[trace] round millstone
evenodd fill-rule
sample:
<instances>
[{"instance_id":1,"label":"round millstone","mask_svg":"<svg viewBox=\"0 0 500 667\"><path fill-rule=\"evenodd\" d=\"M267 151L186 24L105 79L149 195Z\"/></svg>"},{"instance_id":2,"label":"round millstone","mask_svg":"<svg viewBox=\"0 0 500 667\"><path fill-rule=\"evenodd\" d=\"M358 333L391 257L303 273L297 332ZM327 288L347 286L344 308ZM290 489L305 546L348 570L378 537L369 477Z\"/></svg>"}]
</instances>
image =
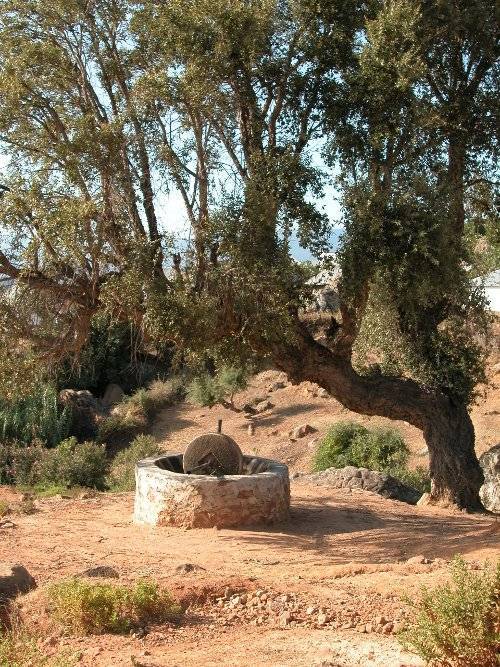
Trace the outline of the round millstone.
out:
<instances>
[{"instance_id":1,"label":"round millstone","mask_svg":"<svg viewBox=\"0 0 500 667\"><path fill-rule=\"evenodd\" d=\"M225 434L210 433L196 437L188 446L183 457L183 469L186 474L200 474L221 476L224 475L235 475L241 472L243 457L241 450L235 441Z\"/></svg>"}]
</instances>

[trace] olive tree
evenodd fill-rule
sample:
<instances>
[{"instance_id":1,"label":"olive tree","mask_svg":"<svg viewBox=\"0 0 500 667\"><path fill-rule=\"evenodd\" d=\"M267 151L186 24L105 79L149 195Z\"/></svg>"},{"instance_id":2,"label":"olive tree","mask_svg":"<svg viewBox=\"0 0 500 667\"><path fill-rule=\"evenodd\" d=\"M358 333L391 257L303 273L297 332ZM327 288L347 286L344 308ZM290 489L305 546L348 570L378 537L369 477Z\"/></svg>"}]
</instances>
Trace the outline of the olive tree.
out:
<instances>
[{"instance_id":1,"label":"olive tree","mask_svg":"<svg viewBox=\"0 0 500 667\"><path fill-rule=\"evenodd\" d=\"M220 364L265 356L296 381L317 381L348 408L361 413L405 420L422 430L429 448L433 499L477 509L482 476L474 451L474 430L467 410L483 371L482 353L473 336L485 323L483 304L467 275L465 233L472 189L493 183L496 48L494 3L397 0L390 2L329 2L301 0L150 0L142 1L31 0L0 3L0 141L9 160L2 188L1 217L4 228L0 271L17 285L2 301L3 378L11 373L8 359L27 366L77 352L98 312L133 321L151 341L174 341L187 359L210 357ZM328 248L328 220L315 204L325 179L337 176L337 190L342 200L345 231L340 250L340 316L331 320L319 340L302 315L307 290L304 270L290 256L291 235L318 256ZM384 353L391 363L367 367L358 362L361 341L377 308L382 308L385 328L398 344ZM174 246L167 221L159 222L162 191L179 192L193 233L187 246ZM321 147L326 167L319 169L315 157ZM23 343L8 346L15 334Z\"/></svg>"}]
</instances>

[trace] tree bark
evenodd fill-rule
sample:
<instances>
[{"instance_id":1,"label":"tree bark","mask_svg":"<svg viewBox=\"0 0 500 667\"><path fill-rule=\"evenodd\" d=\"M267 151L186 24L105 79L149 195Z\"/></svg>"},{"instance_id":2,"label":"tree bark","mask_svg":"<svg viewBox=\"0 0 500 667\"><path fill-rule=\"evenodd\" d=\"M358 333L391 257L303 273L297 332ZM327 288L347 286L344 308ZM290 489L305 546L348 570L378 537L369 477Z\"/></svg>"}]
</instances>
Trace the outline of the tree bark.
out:
<instances>
[{"instance_id":1,"label":"tree bark","mask_svg":"<svg viewBox=\"0 0 500 667\"><path fill-rule=\"evenodd\" d=\"M312 381L324 388L347 408L361 414L385 417L408 422L422 431L429 450L432 485L430 501L437 504L453 504L462 509L474 511L482 508L478 490L483 482L483 475L474 450L474 429L465 405L457 404L443 393L419 384L411 379L386 376L366 377L356 373L348 356L334 352L314 339L301 322L297 321L295 341L291 344L277 342L271 347L274 363L295 382Z\"/></svg>"}]
</instances>

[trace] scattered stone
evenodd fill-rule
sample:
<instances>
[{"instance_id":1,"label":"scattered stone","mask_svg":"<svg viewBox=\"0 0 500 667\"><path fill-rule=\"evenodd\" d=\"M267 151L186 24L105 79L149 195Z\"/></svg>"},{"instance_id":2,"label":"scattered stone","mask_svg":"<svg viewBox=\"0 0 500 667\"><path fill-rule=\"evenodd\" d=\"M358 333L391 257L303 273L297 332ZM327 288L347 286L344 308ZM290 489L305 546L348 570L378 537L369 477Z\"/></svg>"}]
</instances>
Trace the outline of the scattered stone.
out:
<instances>
[{"instance_id":1,"label":"scattered stone","mask_svg":"<svg viewBox=\"0 0 500 667\"><path fill-rule=\"evenodd\" d=\"M102 565L89 568L82 572L80 576L87 577L112 578L116 579L119 578L119 574L117 570L110 566Z\"/></svg>"},{"instance_id":2,"label":"scattered stone","mask_svg":"<svg viewBox=\"0 0 500 667\"><path fill-rule=\"evenodd\" d=\"M269 400L265 400L256 404L254 409L256 414L259 414L272 409L275 406Z\"/></svg>"},{"instance_id":3,"label":"scattered stone","mask_svg":"<svg viewBox=\"0 0 500 667\"><path fill-rule=\"evenodd\" d=\"M317 429L308 424L304 424L300 426L293 429L289 433L290 437L297 439L301 438L309 434L317 431Z\"/></svg>"},{"instance_id":4,"label":"scattered stone","mask_svg":"<svg viewBox=\"0 0 500 667\"><path fill-rule=\"evenodd\" d=\"M184 563L179 565L175 568L175 572L181 574L186 574L192 572L201 571L205 571L205 568L202 567L198 565L190 563Z\"/></svg>"},{"instance_id":5,"label":"scattered stone","mask_svg":"<svg viewBox=\"0 0 500 667\"><path fill-rule=\"evenodd\" d=\"M322 388L319 388L317 392L317 396L321 398L330 398L330 394L329 393L326 389Z\"/></svg>"},{"instance_id":6,"label":"scattered stone","mask_svg":"<svg viewBox=\"0 0 500 667\"><path fill-rule=\"evenodd\" d=\"M76 436L80 439L91 439L96 435L99 423L106 414L107 410L99 400L88 390L82 390L64 389L59 394L58 401L61 405L68 406L72 412L72 428Z\"/></svg>"},{"instance_id":7,"label":"scattered stone","mask_svg":"<svg viewBox=\"0 0 500 667\"><path fill-rule=\"evenodd\" d=\"M0 601L5 601L13 598L20 594L27 593L36 587L35 580L24 566L17 564L12 564L2 563L0 566Z\"/></svg>"},{"instance_id":8,"label":"scattered stone","mask_svg":"<svg viewBox=\"0 0 500 667\"><path fill-rule=\"evenodd\" d=\"M405 561L409 564L414 564L412 565L419 564L429 564L431 561L422 555L418 555L410 558Z\"/></svg>"},{"instance_id":9,"label":"scattered stone","mask_svg":"<svg viewBox=\"0 0 500 667\"><path fill-rule=\"evenodd\" d=\"M430 453L429 452L427 447L423 447L417 451L417 455L420 456L426 456Z\"/></svg>"},{"instance_id":10,"label":"scattered stone","mask_svg":"<svg viewBox=\"0 0 500 667\"><path fill-rule=\"evenodd\" d=\"M281 389L283 389L287 386L285 382L275 382L268 386L268 392L271 393Z\"/></svg>"},{"instance_id":11,"label":"scattered stone","mask_svg":"<svg viewBox=\"0 0 500 667\"><path fill-rule=\"evenodd\" d=\"M317 619L317 623L319 626L323 626L325 625L327 621L327 617L326 614L322 613L319 613Z\"/></svg>"},{"instance_id":12,"label":"scattered stone","mask_svg":"<svg viewBox=\"0 0 500 667\"><path fill-rule=\"evenodd\" d=\"M248 426L248 435L253 436L255 433L255 425L254 423L250 423Z\"/></svg>"},{"instance_id":13,"label":"scattered stone","mask_svg":"<svg viewBox=\"0 0 500 667\"><path fill-rule=\"evenodd\" d=\"M500 513L500 443L490 449L481 456L479 460L484 476L484 483L480 490L480 494L481 500L485 508L491 512Z\"/></svg>"},{"instance_id":14,"label":"scattered stone","mask_svg":"<svg viewBox=\"0 0 500 667\"><path fill-rule=\"evenodd\" d=\"M0 528L8 529L12 528L16 528L18 526L14 522L9 519L5 518L1 519L0 520Z\"/></svg>"},{"instance_id":15,"label":"scattered stone","mask_svg":"<svg viewBox=\"0 0 500 667\"><path fill-rule=\"evenodd\" d=\"M279 624L281 627L285 627L289 625L291 621L292 617L290 612L289 611L285 611L280 615L279 620Z\"/></svg>"},{"instance_id":16,"label":"scattered stone","mask_svg":"<svg viewBox=\"0 0 500 667\"><path fill-rule=\"evenodd\" d=\"M109 408L121 402L125 396L125 392L119 385L114 383L109 383L106 388L103 395L102 402L105 407Z\"/></svg>"},{"instance_id":17,"label":"scattered stone","mask_svg":"<svg viewBox=\"0 0 500 667\"><path fill-rule=\"evenodd\" d=\"M431 504L430 499L430 494L428 493L423 493L419 500L417 501L416 505L419 506L427 506Z\"/></svg>"},{"instance_id":18,"label":"scattered stone","mask_svg":"<svg viewBox=\"0 0 500 667\"><path fill-rule=\"evenodd\" d=\"M383 634L391 634L393 630L394 626L395 625L391 622L387 622L383 627L382 630Z\"/></svg>"},{"instance_id":19,"label":"scattered stone","mask_svg":"<svg viewBox=\"0 0 500 667\"><path fill-rule=\"evenodd\" d=\"M338 469L332 468L316 473L302 476L302 481L328 486L334 488L366 490L384 497L416 505L421 496L420 492L402 483L386 473L350 466Z\"/></svg>"}]
</instances>

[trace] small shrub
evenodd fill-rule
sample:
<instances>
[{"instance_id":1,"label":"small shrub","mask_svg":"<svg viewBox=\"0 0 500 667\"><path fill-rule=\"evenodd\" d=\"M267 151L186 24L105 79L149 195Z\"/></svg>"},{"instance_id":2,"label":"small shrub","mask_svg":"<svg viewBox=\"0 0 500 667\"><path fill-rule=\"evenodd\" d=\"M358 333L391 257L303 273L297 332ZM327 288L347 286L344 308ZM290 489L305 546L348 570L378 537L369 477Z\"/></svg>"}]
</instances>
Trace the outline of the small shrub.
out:
<instances>
[{"instance_id":1,"label":"small shrub","mask_svg":"<svg viewBox=\"0 0 500 667\"><path fill-rule=\"evenodd\" d=\"M76 438L70 438L60 443L54 450L48 450L41 463L39 479L39 483L49 485L54 484L69 487L79 486L100 489L104 489L106 476L109 466L106 456L105 447L92 442L77 443Z\"/></svg>"},{"instance_id":2,"label":"small shrub","mask_svg":"<svg viewBox=\"0 0 500 667\"><path fill-rule=\"evenodd\" d=\"M97 439L101 443L113 444L127 442L139 433L147 428L147 423L143 415L131 414L121 414L121 412L114 412L102 421L99 425Z\"/></svg>"},{"instance_id":3,"label":"small shrub","mask_svg":"<svg viewBox=\"0 0 500 667\"><path fill-rule=\"evenodd\" d=\"M35 442L33 445L29 446L16 442L6 444L0 444L0 483L5 484L14 484L27 486L31 486L39 482L40 466L48 451L39 443Z\"/></svg>"},{"instance_id":4,"label":"small shrub","mask_svg":"<svg viewBox=\"0 0 500 667\"><path fill-rule=\"evenodd\" d=\"M422 492L430 491L430 477L428 471L422 467L412 470L407 468L409 451L403 438L397 430L384 428L368 429L361 425L354 422L339 422L331 427L319 445L314 462L314 471L321 471L330 467L339 468L347 466L363 467L388 473L402 482Z\"/></svg>"},{"instance_id":5,"label":"small shrub","mask_svg":"<svg viewBox=\"0 0 500 667\"><path fill-rule=\"evenodd\" d=\"M369 431L361 425L354 422L338 422L329 429L319 446L314 461L314 470L317 471L325 470L330 467L340 468L350 465L356 465L353 460L350 454L353 441L358 437L363 437Z\"/></svg>"},{"instance_id":6,"label":"small shrub","mask_svg":"<svg viewBox=\"0 0 500 667\"><path fill-rule=\"evenodd\" d=\"M14 629L3 631L0 630L0 667L72 667L78 663L78 656L73 657L67 652L48 656L40 649L39 644L40 638L30 632L22 627L15 627Z\"/></svg>"},{"instance_id":7,"label":"small shrub","mask_svg":"<svg viewBox=\"0 0 500 667\"><path fill-rule=\"evenodd\" d=\"M98 433L98 442L111 444L124 444L140 433L145 431L157 413L163 408L173 404L178 400L182 393L182 384L180 379L174 378L168 381L154 380L147 389L141 388L131 396L126 398L114 408L110 416L103 420L99 426Z\"/></svg>"},{"instance_id":8,"label":"small shrub","mask_svg":"<svg viewBox=\"0 0 500 667\"><path fill-rule=\"evenodd\" d=\"M161 450L158 444L152 436L144 435L139 435L133 441L130 446L118 453L115 457L111 465L111 470L109 478L109 485L112 490L117 491L133 491L135 488L135 465L141 459L160 454Z\"/></svg>"},{"instance_id":9,"label":"small shrub","mask_svg":"<svg viewBox=\"0 0 500 667\"><path fill-rule=\"evenodd\" d=\"M187 398L192 404L201 406L212 407L223 400L224 396L224 392L219 385L216 378L207 373L197 377L188 385L187 394Z\"/></svg>"},{"instance_id":10,"label":"small shrub","mask_svg":"<svg viewBox=\"0 0 500 667\"><path fill-rule=\"evenodd\" d=\"M451 561L451 582L430 590L422 589L421 599L416 602L407 600L413 612L409 628L398 636L404 647L411 650L431 664L458 667L498 667L500 651L500 563L494 568L488 567L481 573L469 571L465 562L460 556Z\"/></svg>"},{"instance_id":11,"label":"small shrub","mask_svg":"<svg viewBox=\"0 0 500 667\"><path fill-rule=\"evenodd\" d=\"M107 632L122 633L147 622L155 622L159 623L178 619L181 614L181 608L173 600L168 592L159 588L155 582L142 581L131 587L105 583L97 584L78 579L71 579L51 585L48 590L50 613L55 619L70 632L88 634L99 634Z\"/></svg>"},{"instance_id":12,"label":"small shrub","mask_svg":"<svg viewBox=\"0 0 500 667\"><path fill-rule=\"evenodd\" d=\"M418 466L417 468L411 469L404 467L397 467L390 470L390 474L397 479L407 485L423 493L430 492L431 488L431 478L428 469Z\"/></svg>"},{"instance_id":13,"label":"small shrub","mask_svg":"<svg viewBox=\"0 0 500 667\"><path fill-rule=\"evenodd\" d=\"M216 376L205 373L195 378L190 384L187 393L189 401L197 405L212 407L218 403L225 404L227 399L229 399L229 403L232 407L235 393L243 389L247 386L248 382L249 371L245 368L230 366L225 366L221 368Z\"/></svg>"},{"instance_id":14,"label":"small shrub","mask_svg":"<svg viewBox=\"0 0 500 667\"><path fill-rule=\"evenodd\" d=\"M405 467L409 452L407 446L399 432L394 429L376 428L370 430L358 424L351 422L340 422L331 427L319 446L314 465L315 470L323 470L329 467L342 467L350 465L388 472L392 470Z\"/></svg>"},{"instance_id":15,"label":"small shrub","mask_svg":"<svg viewBox=\"0 0 500 667\"><path fill-rule=\"evenodd\" d=\"M10 506L8 502L1 500L0 501L0 519L10 513Z\"/></svg>"},{"instance_id":16,"label":"small shrub","mask_svg":"<svg viewBox=\"0 0 500 667\"><path fill-rule=\"evenodd\" d=\"M181 377L176 376L168 380L154 380L149 386L147 391L149 398L153 405L155 411L157 411L174 404L182 397L183 391L183 381Z\"/></svg>"}]
</instances>

